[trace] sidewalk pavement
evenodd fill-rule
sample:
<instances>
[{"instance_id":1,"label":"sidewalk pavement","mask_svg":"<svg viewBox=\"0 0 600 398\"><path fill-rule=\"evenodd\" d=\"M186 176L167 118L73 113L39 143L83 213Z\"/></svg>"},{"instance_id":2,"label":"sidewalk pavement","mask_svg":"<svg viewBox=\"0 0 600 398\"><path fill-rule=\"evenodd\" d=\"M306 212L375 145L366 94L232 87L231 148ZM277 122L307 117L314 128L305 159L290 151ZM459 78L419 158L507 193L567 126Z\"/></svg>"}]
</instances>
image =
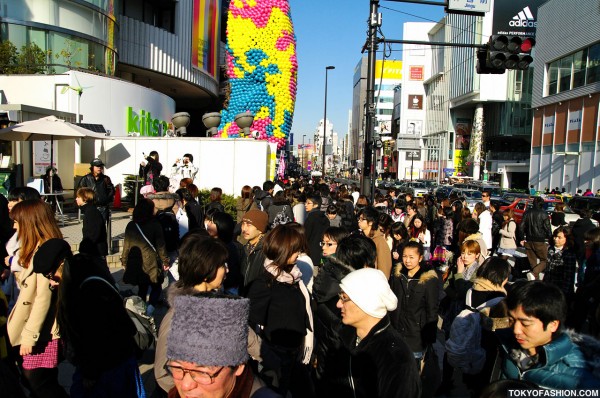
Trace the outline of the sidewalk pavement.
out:
<instances>
[{"instance_id":1,"label":"sidewalk pavement","mask_svg":"<svg viewBox=\"0 0 600 398\"><path fill-rule=\"evenodd\" d=\"M110 270L122 293L137 292L137 287L125 284L122 281L123 270L120 259L120 252L122 251L125 228L131 219L131 212L117 209L112 211L111 221L112 235L111 253L107 258L107 262ZM82 239L82 223L78 221L76 209L67 209L64 215L59 220L59 226L65 240L70 244L73 251L78 251L79 244ZM157 387L154 376L153 366L154 356L154 350L152 349L146 352L138 362L146 390L146 396L149 398L155 398L160 397L161 389ZM74 366L67 361L63 361L59 366L59 383L69 392L72 381L72 376L74 372ZM160 306L156 308L154 316L158 327L168 308L164 306Z\"/></svg>"}]
</instances>

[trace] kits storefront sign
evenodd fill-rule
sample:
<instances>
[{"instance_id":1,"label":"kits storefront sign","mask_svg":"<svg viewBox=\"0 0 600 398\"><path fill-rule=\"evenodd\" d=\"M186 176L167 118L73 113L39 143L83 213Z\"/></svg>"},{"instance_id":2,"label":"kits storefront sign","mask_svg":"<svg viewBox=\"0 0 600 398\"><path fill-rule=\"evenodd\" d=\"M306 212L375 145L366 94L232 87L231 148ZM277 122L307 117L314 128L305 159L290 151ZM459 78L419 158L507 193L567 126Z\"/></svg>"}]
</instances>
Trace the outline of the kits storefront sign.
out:
<instances>
[{"instance_id":1,"label":"kits storefront sign","mask_svg":"<svg viewBox=\"0 0 600 398\"><path fill-rule=\"evenodd\" d=\"M139 110L138 112L134 112L132 107L127 107L127 116L126 118L127 122L126 131L128 136L143 136L152 137L163 136L167 130L169 123L163 120L153 118L150 112L143 110Z\"/></svg>"},{"instance_id":2,"label":"kits storefront sign","mask_svg":"<svg viewBox=\"0 0 600 398\"><path fill-rule=\"evenodd\" d=\"M538 7L548 0L517 0L515 1L494 1L494 8L492 34L527 36L535 36L537 25L537 19Z\"/></svg>"}]
</instances>

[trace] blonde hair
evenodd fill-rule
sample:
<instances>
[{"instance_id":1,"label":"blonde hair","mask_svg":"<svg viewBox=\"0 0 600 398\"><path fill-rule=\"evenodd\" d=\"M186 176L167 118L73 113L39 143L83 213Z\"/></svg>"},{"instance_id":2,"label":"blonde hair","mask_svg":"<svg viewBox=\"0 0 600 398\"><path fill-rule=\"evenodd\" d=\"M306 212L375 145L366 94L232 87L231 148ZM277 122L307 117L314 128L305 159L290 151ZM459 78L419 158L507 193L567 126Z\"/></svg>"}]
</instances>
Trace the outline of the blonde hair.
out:
<instances>
[{"instance_id":1,"label":"blonde hair","mask_svg":"<svg viewBox=\"0 0 600 398\"><path fill-rule=\"evenodd\" d=\"M460 249L461 253L465 252L479 255L481 252L481 248L479 244L476 240L466 240L461 244Z\"/></svg>"}]
</instances>

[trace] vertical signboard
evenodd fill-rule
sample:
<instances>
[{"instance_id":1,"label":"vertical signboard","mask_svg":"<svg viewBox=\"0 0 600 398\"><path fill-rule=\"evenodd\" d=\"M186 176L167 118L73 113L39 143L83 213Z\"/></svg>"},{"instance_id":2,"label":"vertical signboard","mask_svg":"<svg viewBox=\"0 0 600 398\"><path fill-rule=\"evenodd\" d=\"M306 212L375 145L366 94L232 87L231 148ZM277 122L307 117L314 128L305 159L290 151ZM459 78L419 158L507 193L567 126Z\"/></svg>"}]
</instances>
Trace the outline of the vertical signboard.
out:
<instances>
[{"instance_id":1,"label":"vertical signboard","mask_svg":"<svg viewBox=\"0 0 600 398\"><path fill-rule=\"evenodd\" d=\"M455 126L455 143L454 160L453 165L457 175L467 175L467 158L469 154L470 141L471 137L471 120L464 118L457 118Z\"/></svg>"},{"instance_id":2,"label":"vertical signboard","mask_svg":"<svg viewBox=\"0 0 600 398\"><path fill-rule=\"evenodd\" d=\"M192 44L192 66L203 70L216 79L218 71L218 60L220 24L220 0L193 0Z\"/></svg>"}]
</instances>

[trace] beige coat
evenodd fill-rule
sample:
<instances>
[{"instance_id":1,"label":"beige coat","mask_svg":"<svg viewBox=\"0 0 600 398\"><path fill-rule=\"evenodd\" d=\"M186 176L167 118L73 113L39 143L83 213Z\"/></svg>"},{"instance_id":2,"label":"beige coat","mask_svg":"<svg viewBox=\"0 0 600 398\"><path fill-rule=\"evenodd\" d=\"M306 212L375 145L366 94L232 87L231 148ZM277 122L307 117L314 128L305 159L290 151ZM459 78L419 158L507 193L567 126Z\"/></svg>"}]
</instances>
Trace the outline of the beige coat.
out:
<instances>
[{"instance_id":1,"label":"beige coat","mask_svg":"<svg viewBox=\"0 0 600 398\"><path fill-rule=\"evenodd\" d=\"M378 231L374 231L372 239L376 246L377 254L376 264L376 268L382 271L385 275L388 280L391 274L392 266L392 260L391 251L382 232Z\"/></svg>"},{"instance_id":2,"label":"beige coat","mask_svg":"<svg viewBox=\"0 0 600 398\"><path fill-rule=\"evenodd\" d=\"M12 346L25 345L30 346L34 346L39 342L44 343L60 337L58 332L58 328L55 314L56 296L50 288L49 280L44 276L39 274L33 273L33 258L31 264L17 275L17 280L21 290L16 303L8 318L8 333Z\"/></svg>"}]
</instances>

